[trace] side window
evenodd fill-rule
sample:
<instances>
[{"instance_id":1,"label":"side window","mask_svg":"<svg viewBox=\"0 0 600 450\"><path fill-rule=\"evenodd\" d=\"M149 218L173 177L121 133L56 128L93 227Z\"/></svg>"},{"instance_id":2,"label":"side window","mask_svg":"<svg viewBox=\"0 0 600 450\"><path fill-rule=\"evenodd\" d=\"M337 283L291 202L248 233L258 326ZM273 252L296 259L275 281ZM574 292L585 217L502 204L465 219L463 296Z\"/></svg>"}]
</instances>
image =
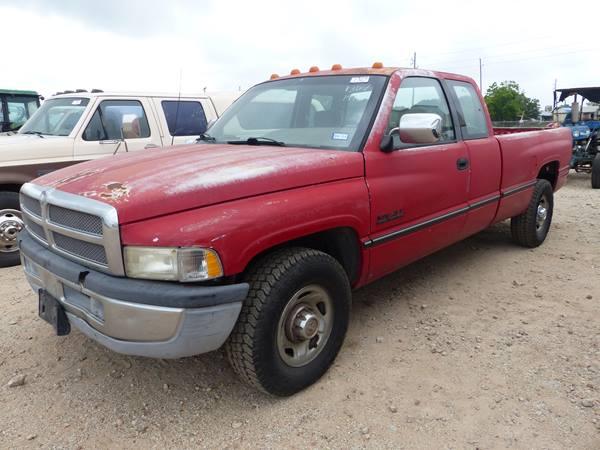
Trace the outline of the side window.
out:
<instances>
[{"instance_id":1,"label":"side window","mask_svg":"<svg viewBox=\"0 0 600 450\"><path fill-rule=\"evenodd\" d=\"M87 141L116 140L123 138L128 139L146 138L150 136L150 130L147 118L140 102L136 100L103 100L96 110L83 134L83 139Z\"/></svg>"},{"instance_id":2,"label":"side window","mask_svg":"<svg viewBox=\"0 0 600 450\"><path fill-rule=\"evenodd\" d=\"M440 84L438 80L432 78L418 77L410 77L403 80L398 91L393 105L387 132L399 125L401 117L405 114L424 113L433 113L439 115L442 119L442 134L439 143L454 141L456 137L448 103ZM400 147L404 145L396 133L393 138L395 148Z\"/></svg>"},{"instance_id":3,"label":"side window","mask_svg":"<svg viewBox=\"0 0 600 450\"><path fill-rule=\"evenodd\" d=\"M489 133L485 113L479 97L475 89L470 83L455 81L448 81L449 85L451 86L458 101L459 115L461 119L461 125L463 132L464 139L478 139L488 137Z\"/></svg>"},{"instance_id":4,"label":"side window","mask_svg":"<svg viewBox=\"0 0 600 450\"><path fill-rule=\"evenodd\" d=\"M207 127L207 120L201 103L194 101L165 101L161 102L168 126L169 132L172 136L190 136L199 135L205 132Z\"/></svg>"}]
</instances>

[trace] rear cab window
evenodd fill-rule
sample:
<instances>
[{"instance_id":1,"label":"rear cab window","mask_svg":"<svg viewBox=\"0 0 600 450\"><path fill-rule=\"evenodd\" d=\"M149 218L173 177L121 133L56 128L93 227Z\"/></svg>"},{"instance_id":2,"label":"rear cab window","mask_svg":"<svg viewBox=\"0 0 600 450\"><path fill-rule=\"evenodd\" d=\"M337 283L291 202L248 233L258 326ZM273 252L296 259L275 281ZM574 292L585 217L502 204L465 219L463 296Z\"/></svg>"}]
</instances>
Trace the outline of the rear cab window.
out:
<instances>
[{"instance_id":1,"label":"rear cab window","mask_svg":"<svg viewBox=\"0 0 600 450\"><path fill-rule=\"evenodd\" d=\"M171 136L197 136L203 134L207 128L207 119L201 103L197 101L180 100L163 100L161 104L168 127L169 132Z\"/></svg>"},{"instance_id":2,"label":"rear cab window","mask_svg":"<svg viewBox=\"0 0 600 450\"><path fill-rule=\"evenodd\" d=\"M462 134L464 140L488 138L489 132L485 112L479 96L476 90L470 83L452 80L447 81L455 97L457 106L457 110L461 123Z\"/></svg>"}]
</instances>

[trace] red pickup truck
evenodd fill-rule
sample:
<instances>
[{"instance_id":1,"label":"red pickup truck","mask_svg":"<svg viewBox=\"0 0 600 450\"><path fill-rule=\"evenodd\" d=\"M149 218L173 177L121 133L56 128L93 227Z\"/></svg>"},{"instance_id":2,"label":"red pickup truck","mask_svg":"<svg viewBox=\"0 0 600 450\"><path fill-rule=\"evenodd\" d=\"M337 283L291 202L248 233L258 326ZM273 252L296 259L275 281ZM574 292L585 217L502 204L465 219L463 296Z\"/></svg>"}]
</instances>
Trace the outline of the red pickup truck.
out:
<instances>
[{"instance_id":1,"label":"red pickup truck","mask_svg":"<svg viewBox=\"0 0 600 450\"><path fill-rule=\"evenodd\" d=\"M234 370L248 383L274 395L290 395L314 383L330 366L343 343L349 321L352 290L509 217L514 241L531 248L544 242L552 220L553 193L566 183L571 149L571 134L566 128L495 135L482 98L473 80L464 76L420 70L389 68L376 64L370 68L299 71L256 85L235 102L196 144L92 161L54 172L23 186L20 199L26 227L19 238L23 267L30 283L39 296L39 314L63 336L73 327L107 347L121 353L164 358L184 357L214 350L224 345Z\"/></svg>"}]
</instances>

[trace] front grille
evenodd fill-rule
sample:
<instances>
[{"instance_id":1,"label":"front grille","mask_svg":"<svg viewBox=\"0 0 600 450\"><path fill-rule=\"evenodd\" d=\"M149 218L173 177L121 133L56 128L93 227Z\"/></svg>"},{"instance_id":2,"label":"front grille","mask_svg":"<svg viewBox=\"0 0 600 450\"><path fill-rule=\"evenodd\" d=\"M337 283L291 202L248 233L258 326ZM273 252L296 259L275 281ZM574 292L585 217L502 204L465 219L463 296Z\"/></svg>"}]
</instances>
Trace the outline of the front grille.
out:
<instances>
[{"instance_id":1,"label":"front grille","mask_svg":"<svg viewBox=\"0 0 600 450\"><path fill-rule=\"evenodd\" d=\"M102 221L100 217L50 204L49 209L49 217L51 222L71 229L85 232L96 235L101 236L103 232Z\"/></svg>"},{"instance_id":2,"label":"front grille","mask_svg":"<svg viewBox=\"0 0 600 450\"><path fill-rule=\"evenodd\" d=\"M53 231L53 237L56 247L78 257L98 263L98 264L107 265L108 263L104 247L100 245L87 242L69 237Z\"/></svg>"},{"instance_id":3,"label":"front grille","mask_svg":"<svg viewBox=\"0 0 600 450\"><path fill-rule=\"evenodd\" d=\"M26 228L31 234L47 243L47 241L46 234L44 228L40 225L34 222L26 216L23 217L23 218Z\"/></svg>"},{"instance_id":4,"label":"front grille","mask_svg":"<svg viewBox=\"0 0 600 450\"><path fill-rule=\"evenodd\" d=\"M21 195L20 200L22 209L25 209L39 217L42 217L41 208L39 201L32 198L28 196Z\"/></svg>"},{"instance_id":5,"label":"front grille","mask_svg":"<svg viewBox=\"0 0 600 450\"><path fill-rule=\"evenodd\" d=\"M49 250L82 264L110 274L121 276L125 275L124 271L117 212L113 206L96 200L50 188L41 187L27 182L21 189L21 208L26 227L30 234L38 238Z\"/></svg>"}]
</instances>

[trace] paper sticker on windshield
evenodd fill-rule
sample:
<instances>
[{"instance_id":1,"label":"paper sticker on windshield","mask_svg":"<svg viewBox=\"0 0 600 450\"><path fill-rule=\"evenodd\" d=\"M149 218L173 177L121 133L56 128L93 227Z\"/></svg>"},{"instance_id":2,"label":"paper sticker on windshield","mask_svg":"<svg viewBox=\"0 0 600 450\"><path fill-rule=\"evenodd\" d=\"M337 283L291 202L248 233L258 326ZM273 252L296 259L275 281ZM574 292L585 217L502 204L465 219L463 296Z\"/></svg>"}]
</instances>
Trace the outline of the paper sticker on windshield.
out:
<instances>
[{"instance_id":1,"label":"paper sticker on windshield","mask_svg":"<svg viewBox=\"0 0 600 450\"><path fill-rule=\"evenodd\" d=\"M74 100L72 101L72 105L80 105L81 103L81 99L76 99L78 100Z\"/></svg>"},{"instance_id":2,"label":"paper sticker on windshield","mask_svg":"<svg viewBox=\"0 0 600 450\"><path fill-rule=\"evenodd\" d=\"M344 141L348 139L348 133L338 133L334 132L332 135L332 140L344 140Z\"/></svg>"},{"instance_id":3,"label":"paper sticker on windshield","mask_svg":"<svg viewBox=\"0 0 600 450\"><path fill-rule=\"evenodd\" d=\"M369 76L358 76L356 77L352 77L350 81L350 83L367 83L369 80Z\"/></svg>"}]
</instances>

